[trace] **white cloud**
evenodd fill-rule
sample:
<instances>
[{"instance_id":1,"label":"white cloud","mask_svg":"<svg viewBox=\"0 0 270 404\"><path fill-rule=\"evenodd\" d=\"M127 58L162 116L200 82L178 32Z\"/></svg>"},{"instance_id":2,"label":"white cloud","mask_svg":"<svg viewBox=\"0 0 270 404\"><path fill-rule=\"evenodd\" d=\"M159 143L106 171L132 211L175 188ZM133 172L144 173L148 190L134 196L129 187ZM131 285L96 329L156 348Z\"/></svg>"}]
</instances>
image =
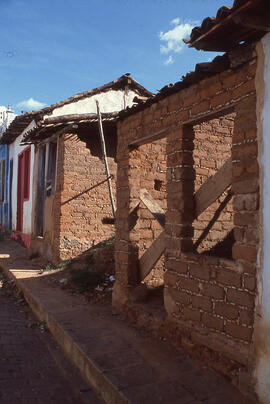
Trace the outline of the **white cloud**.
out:
<instances>
[{"instance_id":1,"label":"white cloud","mask_svg":"<svg viewBox=\"0 0 270 404\"><path fill-rule=\"evenodd\" d=\"M160 48L160 52L163 54L167 54L171 52L179 53L184 47L183 39L190 34L191 31L193 27L194 26L189 23L185 23L183 24L179 24L177 25L172 29L166 32L160 31L159 36L160 40L165 42L167 44L161 44ZM176 23L176 21L180 22L180 19L175 18L177 19L171 21L171 23Z\"/></svg>"},{"instance_id":2,"label":"white cloud","mask_svg":"<svg viewBox=\"0 0 270 404\"><path fill-rule=\"evenodd\" d=\"M25 108L27 110L32 110L39 109L45 106L46 104L33 99L31 96L28 100L26 100L22 101L17 104L17 107L21 108Z\"/></svg>"},{"instance_id":3,"label":"white cloud","mask_svg":"<svg viewBox=\"0 0 270 404\"><path fill-rule=\"evenodd\" d=\"M180 22L180 18L176 18L174 19L169 23L172 25L178 25Z\"/></svg>"},{"instance_id":4,"label":"white cloud","mask_svg":"<svg viewBox=\"0 0 270 404\"><path fill-rule=\"evenodd\" d=\"M174 58L170 55L166 60L164 63L165 65L169 65L174 63Z\"/></svg>"}]
</instances>

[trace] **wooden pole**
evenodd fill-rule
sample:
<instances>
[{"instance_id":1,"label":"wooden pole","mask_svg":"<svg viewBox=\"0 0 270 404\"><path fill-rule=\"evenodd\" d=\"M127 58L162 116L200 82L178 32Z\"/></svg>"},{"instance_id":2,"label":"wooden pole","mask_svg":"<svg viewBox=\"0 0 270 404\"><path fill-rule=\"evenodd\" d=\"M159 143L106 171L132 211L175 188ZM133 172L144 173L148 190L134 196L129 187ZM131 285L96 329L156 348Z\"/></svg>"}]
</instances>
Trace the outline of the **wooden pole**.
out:
<instances>
[{"instance_id":1,"label":"wooden pole","mask_svg":"<svg viewBox=\"0 0 270 404\"><path fill-rule=\"evenodd\" d=\"M97 110L98 119L99 131L102 148L104 162L108 185L110 198L111 202L112 210L114 218L115 218L115 206L112 189L111 178L108 165L107 157L106 148L103 130L102 119L100 111L99 104L98 100L96 100Z\"/></svg>"}]
</instances>

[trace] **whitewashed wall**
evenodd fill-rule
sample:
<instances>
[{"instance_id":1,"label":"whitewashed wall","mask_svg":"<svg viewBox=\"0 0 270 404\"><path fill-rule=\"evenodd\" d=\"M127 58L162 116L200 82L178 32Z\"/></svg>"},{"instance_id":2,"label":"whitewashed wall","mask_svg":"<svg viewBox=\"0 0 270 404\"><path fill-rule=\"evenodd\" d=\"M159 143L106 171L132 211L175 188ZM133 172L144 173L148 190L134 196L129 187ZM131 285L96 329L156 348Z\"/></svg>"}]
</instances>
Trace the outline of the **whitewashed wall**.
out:
<instances>
[{"instance_id":1,"label":"whitewashed wall","mask_svg":"<svg viewBox=\"0 0 270 404\"><path fill-rule=\"evenodd\" d=\"M258 274L258 295L256 305L255 337L256 363L255 377L257 392L261 403L266 404L270 404L270 33L265 36L257 47L258 55L258 65L256 79L257 103L257 114L259 149L259 159L261 176L260 183L261 181L262 231L261 237L262 241L258 259L261 264L261 270Z\"/></svg>"},{"instance_id":2,"label":"whitewashed wall","mask_svg":"<svg viewBox=\"0 0 270 404\"><path fill-rule=\"evenodd\" d=\"M13 159L13 170L12 193L12 230L16 231L17 223L17 193L18 171L18 155L28 146L24 146L20 145L24 134L31 129L36 126L33 120L28 126L22 133L10 146L10 159ZM24 201L23 216L23 233L31 235L31 222L33 193L33 178L34 156L34 147L32 144L31 148L30 181L30 188L29 201Z\"/></svg>"},{"instance_id":3,"label":"whitewashed wall","mask_svg":"<svg viewBox=\"0 0 270 404\"><path fill-rule=\"evenodd\" d=\"M137 93L129 90L126 94L124 90L112 90L102 93L74 102L67 104L55 109L52 114L44 117L45 120L47 116L48 117L59 116L70 114L95 113L97 112L96 101L97 99L99 102L101 112L116 112L133 105L133 100Z\"/></svg>"}]
</instances>

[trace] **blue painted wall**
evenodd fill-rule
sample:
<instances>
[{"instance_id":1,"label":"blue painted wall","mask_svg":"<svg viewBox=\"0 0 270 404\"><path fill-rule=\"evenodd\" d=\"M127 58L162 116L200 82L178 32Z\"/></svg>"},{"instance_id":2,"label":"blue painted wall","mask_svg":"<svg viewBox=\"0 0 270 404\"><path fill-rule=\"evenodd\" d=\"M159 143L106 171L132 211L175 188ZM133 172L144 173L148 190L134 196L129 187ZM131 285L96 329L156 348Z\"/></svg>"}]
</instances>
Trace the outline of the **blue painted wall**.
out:
<instances>
[{"instance_id":1,"label":"blue painted wall","mask_svg":"<svg viewBox=\"0 0 270 404\"><path fill-rule=\"evenodd\" d=\"M7 145L0 145L0 160L1 162L4 158L5 160L5 169L4 190L4 200L2 203L0 200L0 225L6 229L9 229L11 224L10 222L10 218L9 205L10 207L9 198L9 185L8 181L9 175L9 146ZM2 188L2 177L0 174L0 185Z\"/></svg>"}]
</instances>

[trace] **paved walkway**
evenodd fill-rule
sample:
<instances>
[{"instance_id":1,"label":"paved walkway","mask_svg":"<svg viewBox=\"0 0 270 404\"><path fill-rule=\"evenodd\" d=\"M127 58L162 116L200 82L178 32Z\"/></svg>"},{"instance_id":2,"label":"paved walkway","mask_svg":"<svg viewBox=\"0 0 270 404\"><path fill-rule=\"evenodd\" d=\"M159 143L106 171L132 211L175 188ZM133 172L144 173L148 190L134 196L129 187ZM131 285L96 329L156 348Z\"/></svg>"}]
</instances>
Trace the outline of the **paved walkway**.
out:
<instances>
[{"instance_id":1,"label":"paved walkway","mask_svg":"<svg viewBox=\"0 0 270 404\"><path fill-rule=\"evenodd\" d=\"M86 379L107 403L114 404L130 403L147 404L165 403L170 404L246 404L251 402L245 398L229 383L220 375L203 367L197 361L189 359L184 353L140 330L128 324L105 307L94 305L86 304L50 283L45 282L38 273L38 268L33 268L25 258L25 250L16 243L9 241L1 241L0 246L0 265L9 276L13 276L32 308L41 320L45 319L53 335L69 357L83 373ZM58 400L62 390L51 384L41 388L42 394L49 391L52 396L55 392ZM31 367L31 360L35 363L39 362L41 357L38 350L35 356L30 356L30 363L27 368ZM40 378L34 375L32 386L36 386L36 381ZM5 337L7 344L10 339ZM11 332L7 326L7 333ZM23 370L23 363L19 364ZM58 401L63 403L69 401Z\"/></svg>"},{"instance_id":2,"label":"paved walkway","mask_svg":"<svg viewBox=\"0 0 270 404\"><path fill-rule=\"evenodd\" d=\"M0 287L0 404L14 404L18 403L22 404L75 403L89 403L96 404L102 402L95 397L94 391L87 391L89 388L79 375L77 371L69 364L48 332L42 333L42 328L38 327L37 321L32 315L29 310L18 303L14 297L9 295Z\"/></svg>"}]
</instances>

